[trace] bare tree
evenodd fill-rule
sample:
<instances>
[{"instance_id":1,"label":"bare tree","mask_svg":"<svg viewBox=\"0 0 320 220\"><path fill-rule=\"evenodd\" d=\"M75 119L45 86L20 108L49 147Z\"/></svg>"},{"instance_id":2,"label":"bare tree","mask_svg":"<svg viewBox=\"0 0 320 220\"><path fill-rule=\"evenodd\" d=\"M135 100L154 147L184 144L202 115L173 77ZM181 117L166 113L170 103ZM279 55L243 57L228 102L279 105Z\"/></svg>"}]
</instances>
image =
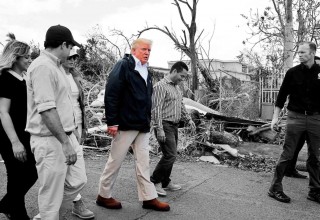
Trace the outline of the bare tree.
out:
<instances>
[{"instance_id":1,"label":"bare tree","mask_svg":"<svg viewBox=\"0 0 320 220\"><path fill-rule=\"evenodd\" d=\"M6 41L8 42L14 40L16 40L15 34L11 32L10 32L6 35L7 39Z\"/></svg>"},{"instance_id":2,"label":"bare tree","mask_svg":"<svg viewBox=\"0 0 320 220\"><path fill-rule=\"evenodd\" d=\"M160 31L168 36L173 42L177 49L182 51L189 57L191 62L192 82L192 88L193 96L198 87L198 78L197 67L199 68L210 90L216 91L215 86L215 82L205 67L199 62L196 45L199 43L199 39L202 34L204 30L201 31L199 35L196 36L197 28L196 21L197 9L197 5L200 0L192 0L192 5L189 4L188 0L173 0L172 4L176 6L180 17L181 21L185 27L182 31L182 36L178 37L174 30L169 30L168 26L161 27L157 26L147 27L140 31L138 31L138 36L147 31L152 30L156 30ZM187 23L184 17L182 10L182 5L184 5L189 11L191 15L191 19L190 24Z\"/></svg>"},{"instance_id":3,"label":"bare tree","mask_svg":"<svg viewBox=\"0 0 320 220\"><path fill-rule=\"evenodd\" d=\"M293 30L293 25L292 6L292 0L287 0L286 5L286 17L285 21L286 21L285 25L284 38L284 58L283 56L284 62L284 71L286 71L293 66L293 35L294 37Z\"/></svg>"},{"instance_id":4,"label":"bare tree","mask_svg":"<svg viewBox=\"0 0 320 220\"><path fill-rule=\"evenodd\" d=\"M272 0L272 6L266 7L262 13L257 12L253 13L251 10L250 16L242 15L247 21L247 25L250 30L250 37L245 40L244 43L250 43L253 49L256 45L260 45L264 51L268 53L269 56L273 57L277 57L281 59L281 68L286 69L292 66L292 61L296 55L299 41L314 41L318 44L320 33L320 16L320 2L317 0ZM282 50L282 56L278 57L279 48ZM294 15L293 12L297 12Z\"/></svg>"}]
</instances>

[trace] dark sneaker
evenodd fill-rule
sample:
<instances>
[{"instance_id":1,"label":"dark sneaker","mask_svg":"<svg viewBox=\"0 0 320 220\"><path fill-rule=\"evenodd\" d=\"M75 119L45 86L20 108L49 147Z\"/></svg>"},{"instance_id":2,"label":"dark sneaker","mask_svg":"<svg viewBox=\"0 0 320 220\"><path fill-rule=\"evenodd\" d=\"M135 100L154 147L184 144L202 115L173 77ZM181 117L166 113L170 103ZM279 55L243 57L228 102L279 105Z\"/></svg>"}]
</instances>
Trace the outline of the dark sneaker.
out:
<instances>
[{"instance_id":1,"label":"dark sneaker","mask_svg":"<svg viewBox=\"0 0 320 220\"><path fill-rule=\"evenodd\" d=\"M269 189L268 195L273 198L281 202L288 203L291 201L290 197L289 197L282 191L270 191Z\"/></svg>"},{"instance_id":2,"label":"dark sneaker","mask_svg":"<svg viewBox=\"0 0 320 220\"><path fill-rule=\"evenodd\" d=\"M311 200L312 201L316 201L314 202L320 203L320 193L316 192L309 192L308 195L307 199Z\"/></svg>"}]
</instances>

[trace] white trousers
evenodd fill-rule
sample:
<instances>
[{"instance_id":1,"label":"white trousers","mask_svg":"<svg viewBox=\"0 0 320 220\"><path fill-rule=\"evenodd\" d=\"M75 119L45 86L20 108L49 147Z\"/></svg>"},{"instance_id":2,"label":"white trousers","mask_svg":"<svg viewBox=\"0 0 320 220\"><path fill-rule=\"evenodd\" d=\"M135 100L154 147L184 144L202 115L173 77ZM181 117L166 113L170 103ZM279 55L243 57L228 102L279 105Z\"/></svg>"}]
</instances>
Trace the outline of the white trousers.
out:
<instances>
[{"instance_id":1,"label":"white trousers","mask_svg":"<svg viewBox=\"0 0 320 220\"><path fill-rule=\"evenodd\" d=\"M131 144L134 153L136 168L137 187L138 191L138 197L140 201L144 201L153 199L157 197L157 193L154 184L150 180L149 152L149 140L150 134L132 130L130 131L118 131L118 133L115 137L112 142L108 160L106 164L105 168L100 178L99 191L99 195L105 198L109 198L112 197L112 190L120 169L122 163L127 153Z\"/></svg>"},{"instance_id":2,"label":"white trousers","mask_svg":"<svg viewBox=\"0 0 320 220\"><path fill-rule=\"evenodd\" d=\"M69 139L77 154L77 162L73 165L68 165L65 163L66 159L63 153L61 143L53 136L45 137L31 136L31 147L35 156L39 182L40 184L38 196L38 204L41 217L42 220L59 220L59 211L62 212L69 207L71 203L87 182L83 152L74 134L70 134Z\"/></svg>"},{"instance_id":3,"label":"white trousers","mask_svg":"<svg viewBox=\"0 0 320 220\"><path fill-rule=\"evenodd\" d=\"M77 126L78 126L77 130L79 135L80 140L81 139L82 133L82 123L78 123ZM73 201L75 202L80 200L82 197L80 193L79 193Z\"/></svg>"}]
</instances>

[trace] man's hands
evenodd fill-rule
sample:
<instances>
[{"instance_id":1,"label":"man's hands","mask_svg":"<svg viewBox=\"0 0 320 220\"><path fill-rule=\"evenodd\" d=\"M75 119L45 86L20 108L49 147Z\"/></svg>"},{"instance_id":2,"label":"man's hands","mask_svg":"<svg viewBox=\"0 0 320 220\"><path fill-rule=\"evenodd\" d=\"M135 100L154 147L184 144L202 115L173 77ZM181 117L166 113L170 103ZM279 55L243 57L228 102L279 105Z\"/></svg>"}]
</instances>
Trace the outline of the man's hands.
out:
<instances>
[{"instance_id":1,"label":"man's hands","mask_svg":"<svg viewBox=\"0 0 320 220\"><path fill-rule=\"evenodd\" d=\"M66 141L68 142L62 144L62 149L64 154L66 158L66 162L64 162L68 165L74 165L76 163L77 159L77 155L71 143L70 144L70 140Z\"/></svg>"},{"instance_id":2,"label":"man's hands","mask_svg":"<svg viewBox=\"0 0 320 220\"><path fill-rule=\"evenodd\" d=\"M115 137L116 133L117 135L118 130L118 126L108 126L108 128L107 133L111 135L113 137Z\"/></svg>"},{"instance_id":3,"label":"man's hands","mask_svg":"<svg viewBox=\"0 0 320 220\"><path fill-rule=\"evenodd\" d=\"M166 139L165 134L163 129L157 129L157 133L156 137L158 141L158 142L163 143L167 140Z\"/></svg>"},{"instance_id":4,"label":"man's hands","mask_svg":"<svg viewBox=\"0 0 320 220\"><path fill-rule=\"evenodd\" d=\"M12 143L12 147L15 158L22 162L28 161L27 160L27 155L25 149L25 148L19 140L17 141L16 141Z\"/></svg>"}]
</instances>

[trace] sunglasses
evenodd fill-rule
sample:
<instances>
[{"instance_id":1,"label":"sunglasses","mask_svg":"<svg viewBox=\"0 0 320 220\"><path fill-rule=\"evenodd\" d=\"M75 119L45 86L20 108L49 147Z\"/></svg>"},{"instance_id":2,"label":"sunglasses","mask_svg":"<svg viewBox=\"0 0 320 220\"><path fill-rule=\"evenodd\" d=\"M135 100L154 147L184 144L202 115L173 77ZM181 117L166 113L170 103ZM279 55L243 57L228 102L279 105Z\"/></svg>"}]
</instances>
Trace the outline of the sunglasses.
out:
<instances>
[{"instance_id":1,"label":"sunglasses","mask_svg":"<svg viewBox=\"0 0 320 220\"><path fill-rule=\"evenodd\" d=\"M79 57L75 56L70 56L66 59L69 60L75 60Z\"/></svg>"},{"instance_id":2,"label":"sunglasses","mask_svg":"<svg viewBox=\"0 0 320 220\"><path fill-rule=\"evenodd\" d=\"M76 60L78 58L75 56L70 56L72 57L68 57L67 60Z\"/></svg>"}]
</instances>

